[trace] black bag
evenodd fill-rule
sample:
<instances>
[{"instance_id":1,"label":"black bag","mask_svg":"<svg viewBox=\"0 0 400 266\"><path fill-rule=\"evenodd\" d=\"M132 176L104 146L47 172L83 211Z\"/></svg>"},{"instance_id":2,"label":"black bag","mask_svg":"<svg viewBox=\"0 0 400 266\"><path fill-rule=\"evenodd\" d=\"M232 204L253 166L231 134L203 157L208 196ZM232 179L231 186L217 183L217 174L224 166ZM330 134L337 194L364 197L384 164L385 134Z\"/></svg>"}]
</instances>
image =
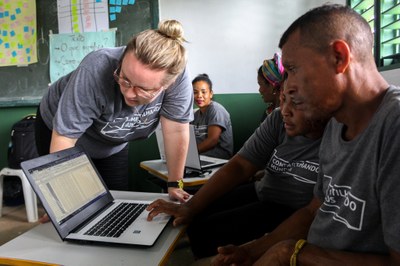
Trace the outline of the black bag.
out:
<instances>
[{"instance_id":1,"label":"black bag","mask_svg":"<svg viewBox=\"0 0 400 266\"><path fill-rule=\"evenodd\" d=\"M13 125L11 131L11 138L8 150L8 167L14 169L20 169L20 163L26 160L34 158L39 156L37 152L35 141L34 127L36 116L34 115L28 115ZM3 198L5 206L16 206L24 203L23 190L21 180L16 176L6 176L4 179L3 189L4 193Z\"/></svg>"},{"instance_id":2,"label":"black bag","mask_svg":"<svg viewBox=\"0 0 400 266\"><path fill-rule=\"evenodd\" d=\"M39 156L36 147L34 128L35 126L36 115L28 115L13 125L11 131L11 139L9 144L8 153L8 167L15 169L20 169L20 163L26 160L38 157Z\"/></svg>"}]
</instances>

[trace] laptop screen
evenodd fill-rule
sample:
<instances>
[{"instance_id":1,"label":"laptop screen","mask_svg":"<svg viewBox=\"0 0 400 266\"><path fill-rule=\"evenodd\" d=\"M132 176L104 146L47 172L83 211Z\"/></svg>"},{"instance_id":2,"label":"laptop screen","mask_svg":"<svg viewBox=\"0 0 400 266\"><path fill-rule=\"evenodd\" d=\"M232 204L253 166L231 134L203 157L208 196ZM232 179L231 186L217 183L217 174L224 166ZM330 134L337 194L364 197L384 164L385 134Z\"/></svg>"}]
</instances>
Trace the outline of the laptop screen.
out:
<instances>
[{"instance_id":1,"label":"laptop screen","mask_svg":"<svg viewBox=\"0 0 400 266\"><path fill-rule=\"evenodd\" d=\"M102 195L107 193L106 189L91 164L87 156L83 153L78 153L51 163L29 170L31 176L47 202L56 219L57 223L61 224L76 213Z\"/></svg>"}]
</instances>

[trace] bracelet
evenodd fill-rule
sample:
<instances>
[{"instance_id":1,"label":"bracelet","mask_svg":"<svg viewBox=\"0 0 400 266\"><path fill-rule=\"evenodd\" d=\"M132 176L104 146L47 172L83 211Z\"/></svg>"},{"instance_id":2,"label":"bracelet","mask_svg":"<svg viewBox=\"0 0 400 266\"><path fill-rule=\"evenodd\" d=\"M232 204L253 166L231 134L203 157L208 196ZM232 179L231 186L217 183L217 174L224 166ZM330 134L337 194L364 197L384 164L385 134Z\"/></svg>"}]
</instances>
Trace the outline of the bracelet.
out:
<instances>
[{"instance_id":1,"label":"bracelet","mask_svg":"<svg viewBox=\"0 0 400 266\"><path fill-rule=\"evenodd\" d=\"M167 182L167 186L168 188L171 187L183 189L184 185L183 181L181 178L180 180L171 182Z\"/></svg>"},{"instance_id":2,"label":"bracelet","mask_svg":"<svg viewBox=\"0 0 400 266\"><path fill-rule=\"evenodd\" d=\"M301 250L305 245L307 242L306 240L302 239L301 239L297 241L295 245L294 251L290 259L290 266L296 266L297 262L297 256Z\"/></svg>"}]
</instances>

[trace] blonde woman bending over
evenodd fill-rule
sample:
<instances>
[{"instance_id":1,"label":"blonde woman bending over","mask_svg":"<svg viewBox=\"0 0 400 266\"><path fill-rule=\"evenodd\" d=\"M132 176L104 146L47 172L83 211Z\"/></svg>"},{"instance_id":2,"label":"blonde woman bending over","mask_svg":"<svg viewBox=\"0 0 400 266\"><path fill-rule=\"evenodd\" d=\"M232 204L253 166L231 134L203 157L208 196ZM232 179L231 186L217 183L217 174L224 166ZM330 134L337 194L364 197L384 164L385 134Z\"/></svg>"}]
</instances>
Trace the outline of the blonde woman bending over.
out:
<instances>
[{"instance_id":1,"label":"blonde woman bending over","mask_svg":"<svg viewBox=\"0 0 400 266\"><path fill-rule=\"evenodd\" d=\"M91 157L109 189L118 190L128 190L128 142L145 138L152 134L161 121L164 136L169 176L168 191L171 198L183 202L190 196L180 187L188 144L188 124L193 118L193 90L186 69L186 52L184 47L183 28L177 20L168 20L160 23L159 28L154 30L146 30L133 37L126 46L100 49L87 55L76 69L52 84L43 97L37 112L36 142L41 155L80 145Z\"/></svg>"}]
</instances>

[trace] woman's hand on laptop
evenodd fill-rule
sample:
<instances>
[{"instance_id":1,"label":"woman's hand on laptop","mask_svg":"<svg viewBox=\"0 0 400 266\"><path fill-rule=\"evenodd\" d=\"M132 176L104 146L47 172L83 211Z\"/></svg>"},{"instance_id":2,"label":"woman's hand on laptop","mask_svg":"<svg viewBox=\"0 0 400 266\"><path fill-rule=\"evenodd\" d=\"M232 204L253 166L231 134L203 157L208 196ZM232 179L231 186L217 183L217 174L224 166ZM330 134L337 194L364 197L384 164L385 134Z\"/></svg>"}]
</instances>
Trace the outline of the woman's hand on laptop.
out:
<instances>
[{"instance_id":1,"label":"woman's hand on laptop","mask_svg":"<svg viewBox=\"0 0 400 266\"><path fill-rule=\"evenodd\" d=\"M176 226L180 225L187 224L192 220L193 214L190 208L184 204L179 204L171 202L168 202L164 200L160 199L158 199L150 204L147 208L147 212L148 210L149 212L147 219L149 221L150 221L159 214L161 213L165 213L174 217L173 225Z\"/></svg>"},{"instance_id":2,"label":"woman's hand on laptop","mask_svg":"<svg viewBox=\"0 0 400 266\"><path fill-rule=\"evenodd\" d=\"M180 188L169 187L168 190L169 197L173 200L177 200L181 203L183 203L187 201L190 197L190 193L189 195L187 192Z\"/></svg>"}]
</instances>

